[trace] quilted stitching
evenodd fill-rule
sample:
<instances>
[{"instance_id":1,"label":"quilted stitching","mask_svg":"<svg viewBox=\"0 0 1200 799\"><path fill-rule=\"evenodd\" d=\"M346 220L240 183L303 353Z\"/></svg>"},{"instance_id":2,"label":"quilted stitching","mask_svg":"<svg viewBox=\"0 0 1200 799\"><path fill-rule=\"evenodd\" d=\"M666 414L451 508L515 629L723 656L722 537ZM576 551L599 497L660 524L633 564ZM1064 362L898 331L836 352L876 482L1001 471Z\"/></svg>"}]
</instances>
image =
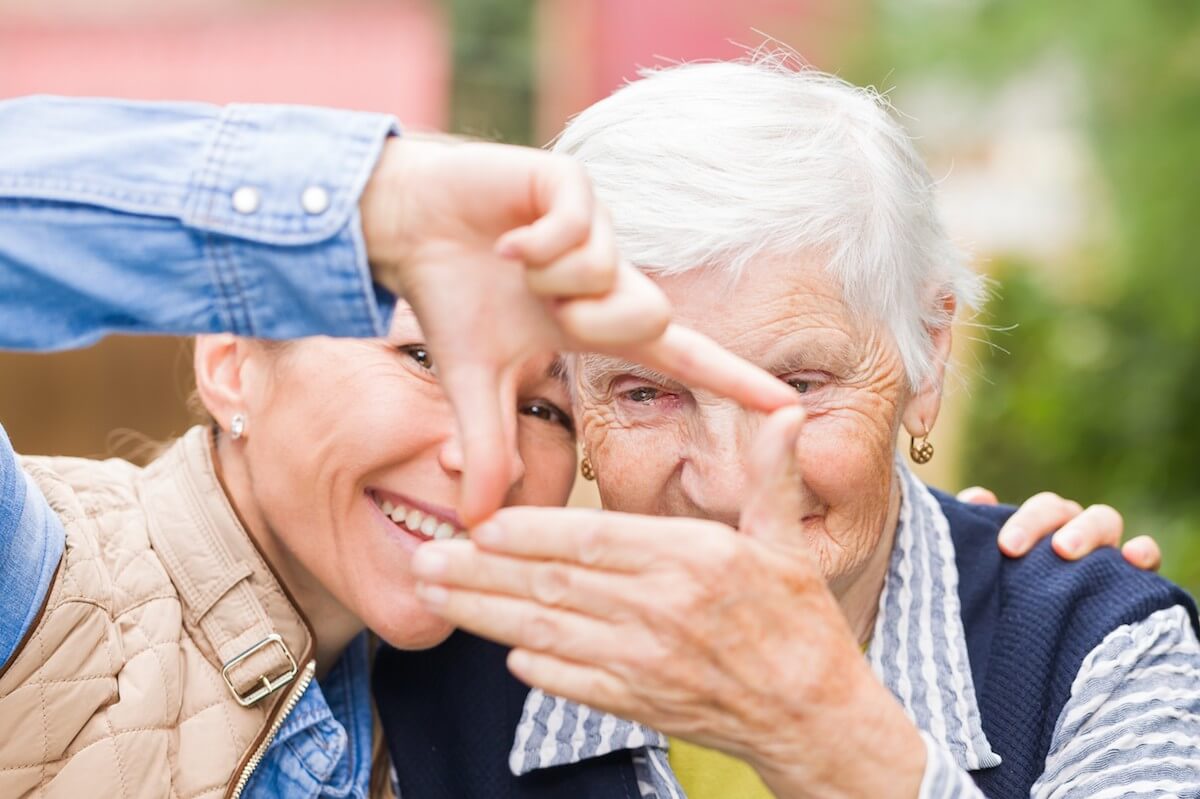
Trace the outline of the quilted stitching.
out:
<instances>
[{"instance_id":1,"label":"quilted stitching","mask_svg":"<svg viewBox=\"0 0 1200 799\"><path fill-rule=\"evenodd\" d=\"M265 714L235 705L214 666L205 659L185 628L178 594L152 548L132 483L137 471L119 462L96 463L71 459L48 459L25 463L67 528L67 547L42 620L0 684L0 719L20 719L21 735L4 736L0 744L0 795L117 795L131 799L168 794L183 799L222 795L237 763L259 731Z\"/></svg>"}]
</instances>

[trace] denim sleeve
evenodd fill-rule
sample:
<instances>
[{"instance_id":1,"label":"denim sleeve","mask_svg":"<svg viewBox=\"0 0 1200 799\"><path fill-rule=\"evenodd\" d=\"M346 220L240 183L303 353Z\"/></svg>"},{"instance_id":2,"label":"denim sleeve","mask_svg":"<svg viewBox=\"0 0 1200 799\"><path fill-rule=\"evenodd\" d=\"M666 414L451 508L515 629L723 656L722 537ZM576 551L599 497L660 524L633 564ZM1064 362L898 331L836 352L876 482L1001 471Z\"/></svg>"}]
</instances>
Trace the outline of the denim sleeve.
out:
<instances>
[{"instance_id":1,"label":"denim sleeve","mask_svg":"<svg viewBox=\"0 0 1200 799\"><path fill-rule=\"evenodd\" d=\"M238 105L223 108L191 103L156 103L33 97L0 102L0 349L59 349L85 345L113 332L180 334L223 332L277 339L310 335L383 336L395 301L372 283L356 207L387 136L398 132L392 117L306 107ZM65 534L56 516L17 464L8 437L0 427L0 664L7 662L38 615L63 552Z\"/></svg>"},{"instance_id":2,"label":"denim sleeve","mask_svg":"<svg viewBox=\"0 0 1200 799\"><path fill-rule=\"evenodd\" d=\"M6 665L39 613L64 550L64 532L58 518L50 509L44 498L20 468L5 430L0 425L0 587L0 668Z\"/></svg>"},{"instance_id":3,"label":"denim sleeve","mask_svg":"<svg viewBox=\"0 0 1200 799\"><path fill-rule=\"evenodd\" d=\"M225 332L273 339L310 335L379 336L385 334L394 300L371 282L356 204L387 136L398 131L393 117L299 106L233 105L223 108L193 103L160 103L33 97L0 102L0 348L55 349L85 345L113 332L181 334Z\"/></svg>"}]
</instances>

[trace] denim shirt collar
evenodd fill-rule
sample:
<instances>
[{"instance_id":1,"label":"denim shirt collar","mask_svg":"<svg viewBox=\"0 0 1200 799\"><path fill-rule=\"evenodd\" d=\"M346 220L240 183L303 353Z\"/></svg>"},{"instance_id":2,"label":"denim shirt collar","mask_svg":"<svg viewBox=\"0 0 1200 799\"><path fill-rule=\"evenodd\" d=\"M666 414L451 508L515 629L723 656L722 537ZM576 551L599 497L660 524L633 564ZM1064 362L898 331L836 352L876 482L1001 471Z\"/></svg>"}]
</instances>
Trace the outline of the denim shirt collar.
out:
<instances>
[{"instance_id":1,"label":"denim shirt collar","mask_svg":"<svg viewBox=\"0 0 1200 799\"><path fill-rule=\"evenodd\" d=\"M367 634L363 632L351 642L330 672L319 681L313 682L278 731L244 795L253 798L273 796L304 797L308 799L366 799L369 793L373 746L373 719Z\"/></svg>"}]
</instances>

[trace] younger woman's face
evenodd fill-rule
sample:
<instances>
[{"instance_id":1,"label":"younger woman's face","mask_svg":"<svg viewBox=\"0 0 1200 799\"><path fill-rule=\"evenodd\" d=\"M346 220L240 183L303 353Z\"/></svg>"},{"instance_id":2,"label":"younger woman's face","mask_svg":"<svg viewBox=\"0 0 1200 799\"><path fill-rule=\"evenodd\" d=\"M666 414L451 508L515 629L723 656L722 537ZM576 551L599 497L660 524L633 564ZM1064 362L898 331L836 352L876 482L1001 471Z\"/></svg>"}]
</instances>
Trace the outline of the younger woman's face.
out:
<instances>
[{"instance_id":1,"label":"younger woman's face","mask_svg":"<svg viewBox=\"0 0 1200 799\"><path fill-rule=\"evenodd\" d=\"M414 315L402 305L387 340L305 339L280 350L262 350L264 379L245 388L247 436L239 443L258 512L279 544L303 573L294 579L314 581L342 606L393 646L420 649L440 642L452 629L442 620L425 611L414 595L409 559L421 541L463 534L455 510L462 486L463 450L454 418ZM549 354L526 362L514 386L519 428L508 505L564 505L574 480L576 448L567 388L557 358Z\"/></svg>"}]
</instances>

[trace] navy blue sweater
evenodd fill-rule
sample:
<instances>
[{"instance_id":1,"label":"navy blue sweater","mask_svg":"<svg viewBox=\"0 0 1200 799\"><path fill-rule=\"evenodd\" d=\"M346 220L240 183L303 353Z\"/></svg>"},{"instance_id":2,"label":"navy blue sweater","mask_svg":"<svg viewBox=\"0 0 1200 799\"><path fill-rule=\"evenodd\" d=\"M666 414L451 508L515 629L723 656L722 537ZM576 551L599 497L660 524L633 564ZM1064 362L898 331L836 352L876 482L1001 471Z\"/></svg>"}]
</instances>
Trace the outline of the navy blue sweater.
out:
<instances>
[{"instance_id":1,"label":"navy blue sweater","mask_svg":"<svg viewBox=\"0 0 1200 799\"><path fill-rule=\"evenodd\" d=\"M1042 772L1056 724L1084 659L1115 628L1146 619L1151 613L1176 605L1185 605L1196 627L1196 609L1189 595L1160 576L1131 567L1114 548L1104 549L1072 564L1056 557L1047 538L1023 559L1006 559L995 544L1000 527L1015 509L967 505L939 492L935 493L950 524L959 575L959 592L970 663L985 734L1003 764L974 773L975 781L988 797L1026 797Z\"/></svg>"}]
</instances>

